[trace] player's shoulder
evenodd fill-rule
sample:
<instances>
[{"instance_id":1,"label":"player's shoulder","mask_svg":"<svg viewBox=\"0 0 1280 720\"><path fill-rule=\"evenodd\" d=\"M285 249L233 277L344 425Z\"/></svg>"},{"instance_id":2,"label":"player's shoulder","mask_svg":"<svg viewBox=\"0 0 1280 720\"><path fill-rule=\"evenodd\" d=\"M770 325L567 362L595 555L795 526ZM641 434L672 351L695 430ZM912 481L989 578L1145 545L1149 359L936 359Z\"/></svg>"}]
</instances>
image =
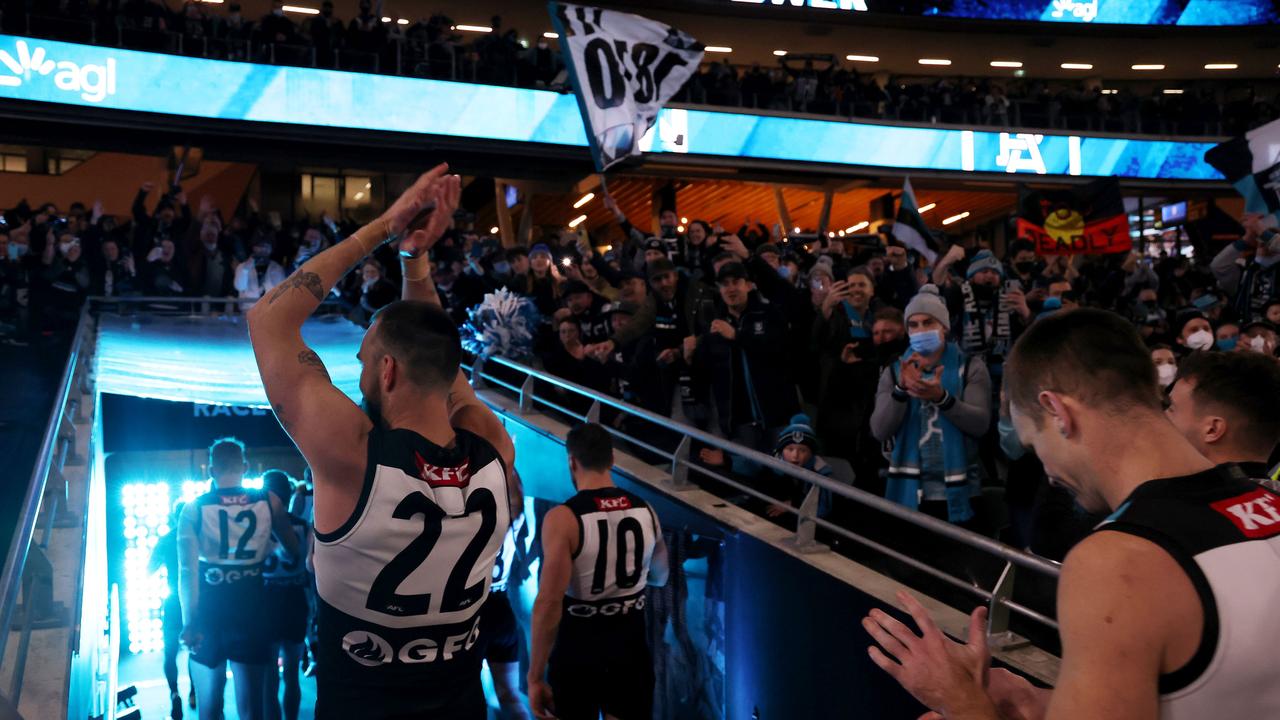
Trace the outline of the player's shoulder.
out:
<instances>
[{"instance_id":1,"label":"player's shoulder","mask_svg":"<svg viewBox=\"0 0 1280 720\"><path fill-rule=\"evenodd\" d=\"M547 539L552 538L569 541L572 545L578 534L578 519L576 513L566 504L560 504L549 510L543 518L541 531L545 543Z\"/></svg>"},{"instance_id":2,"label":"player's shoulder","mask_svg":"<svg viewBox=\"0 0 1280 720\"><path fill-rule=\"evenodd\" d=\"M1138 535L1104 526L1076 545L1065 558L1062 567L1060 587L1077 592L1100 593L1117 593L1132 597L1161 597L1164 593L1186 589L1186 561L1174 547L1158 538Z\"/></svg>"}]
</instances>

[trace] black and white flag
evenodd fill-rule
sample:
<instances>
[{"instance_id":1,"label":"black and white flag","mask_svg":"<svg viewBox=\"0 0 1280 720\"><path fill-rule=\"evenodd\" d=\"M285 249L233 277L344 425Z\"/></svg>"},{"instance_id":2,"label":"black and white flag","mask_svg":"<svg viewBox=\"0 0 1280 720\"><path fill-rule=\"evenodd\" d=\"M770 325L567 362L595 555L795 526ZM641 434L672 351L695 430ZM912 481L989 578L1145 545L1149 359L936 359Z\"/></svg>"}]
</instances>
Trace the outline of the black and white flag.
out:
<instances>
[{"instance_id":1,"label":"black and white flag","mask_svg":"<svg viewBox=\"0 0 1280 720\"><path fill-rule=\"evenodd\" d=\"M569 72L574 84L597 169L602 171L631 156L640 156L639 141L654 124L660 110L697 69L703 56L704 46L692 37L667 25L632 14L594 7L552 2L549 7Z\"/></svg>"},{"instance_id":2,"label":"black and white flag","mask_svg":"<svg viewBox=\"0 0 1280 720\"><path fill-rule=\"evenodd\" d=\"M1274 214L1280 219L1280 119L1249 131L1244 135L1213 147L1203 156L1207 162L1222 173L1245 199L1247 212L1263 214Z\"/></svg>"}]
</instances>

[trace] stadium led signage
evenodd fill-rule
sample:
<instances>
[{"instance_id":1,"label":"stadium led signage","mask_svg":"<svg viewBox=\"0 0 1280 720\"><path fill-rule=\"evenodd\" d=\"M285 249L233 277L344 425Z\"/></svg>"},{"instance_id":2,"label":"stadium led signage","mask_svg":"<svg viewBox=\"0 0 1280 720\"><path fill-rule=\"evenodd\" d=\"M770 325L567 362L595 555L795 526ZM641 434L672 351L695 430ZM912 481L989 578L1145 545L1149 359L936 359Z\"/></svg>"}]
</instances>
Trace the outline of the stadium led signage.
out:
<instances>
[{"instance_id":1,"label":"stadium led signage","mask_svg":"<svg viewBox=\"0 0 1280 720\"><path fill-rule=\"evenodd\" d=\"M805 9L818 9L891 14L908 14L954 18L1043 22L1137 25L1236 26L1280 23L1280 6L1272 0L1092 0L955 0L948 2L922 2L908 5L880 0L684 0L689 3L705 8L730 4Z\"/></svg>"},{"instance_id":2,"label":"stadium led signage","mask_svg":"<svg viewBox=\"0 0 1280 720\"><path fill-rule=\"evenodd\" d=\"M854 11L868 11L867 0L729 0L730 2L748 4L779 6L804 7L823 9Z\"/></svg>"},{"instance_id":3,"label":"stadium led signage","mask_svg":"<svg viewBox=\"0 0 1280 720\"><path fill-rule=\"evenodd\" d=\"M575 97L554 92L335 71L210 60L0 35L0 100L30 101L187 117L394 132L569 146L586 149L587 139ZM1222 181L1222 176L1202 159L1213 143L920 127L675 108L667 108L640 146L650 154L679 154L851 167L1033 175L1104 176L1167 180Z\"/></svg>"}]
</instances>

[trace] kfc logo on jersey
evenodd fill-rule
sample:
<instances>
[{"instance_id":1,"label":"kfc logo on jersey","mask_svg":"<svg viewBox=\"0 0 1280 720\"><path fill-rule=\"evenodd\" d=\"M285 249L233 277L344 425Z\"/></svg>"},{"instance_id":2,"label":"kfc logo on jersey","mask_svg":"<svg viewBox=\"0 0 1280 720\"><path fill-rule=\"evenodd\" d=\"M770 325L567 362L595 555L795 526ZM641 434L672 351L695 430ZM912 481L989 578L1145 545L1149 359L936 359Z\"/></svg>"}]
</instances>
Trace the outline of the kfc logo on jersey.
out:
<instances>
[{"instance_id":1,"label":"kfc logo on jersey","mask_svg":"<svg viewBox=\"0 0 1280 720\"><path fill-rule=\"evenodd\" d=\"M594 499L598 510L602 512L631 509L632 505L628 497L604 498L599 497Z\"/></svg>"},{"instance_id":2,"label":"kfc logo on jersey","mask_svg":"<svg viewBox=\"0 0 1280 720\"><path fill-rule=\"evenodd\" d=\"M449 468L440 468L426 462L421 455L415 452L415 460L418 470L418 477L424 481L432 488L447 487L463 488L469 484L471 477L469 469L469 462L464 460L461 465Z\"/></svg>"},{"instance_id":3,"label":"kfc logo on jersey","mask_svg":"<svg viewBox=\"0 0 1280 720\"><path fill-rule=\"evenodd\" d=\"M1259 489L1250 493L1210 504L1212 508L1227 517L1247 538L1265 538L1280 534L1280 498L1264 489Z\"/></svg>"}]
</instances>

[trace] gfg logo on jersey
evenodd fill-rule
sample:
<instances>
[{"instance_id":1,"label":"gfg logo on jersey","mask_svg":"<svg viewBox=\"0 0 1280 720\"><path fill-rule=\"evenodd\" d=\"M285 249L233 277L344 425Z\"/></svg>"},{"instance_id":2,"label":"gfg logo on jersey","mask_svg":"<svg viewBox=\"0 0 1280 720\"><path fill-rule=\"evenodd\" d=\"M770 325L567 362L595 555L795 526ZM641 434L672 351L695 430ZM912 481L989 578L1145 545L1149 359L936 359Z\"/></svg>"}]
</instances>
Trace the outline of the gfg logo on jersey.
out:
<instances>
[{"instance_id":1,"label":"gfg logo on jersey","mask_svg":"<svg viewBox=\"0 0 1280 720\"><path fill-rule=\"evenodd\" d=\"M643 611L646 605L645 595L639 595L625 600L591 604L577 603L568 605L566 611L573 616L583 618L593 617L597 615L604 616L627 615L633 611Z\"/></svg>"},{"instance_id":2,"label":"gfg logo on jersey","mask_svg":"<svg viewBox=\"0 0 1280 720\"><path fill-rule=\"evenodd\" d=\"M393 658L393 652L391 646L382 638L375 634L362 631L353 631L346 634L342 641L344 651L356 662L367 667L371 667L391 662Z\"/></svg>"},{"instance_id":3,"label":"gfg logo on jersey","mask_svg":"<svg viewBox=\"0 0 1280 720\"><path fill-rule=\"evenodd\" d=\"M0 49L0 64L12 74L0 74L0 87L17 87L53 73L53 83L60 90L79 93L81 98L89 102L99 102L116 92L116 60L108 56L104 64L79 64L69 61L56 61L48 57L45 48L36 46L33 50L25 40L18 40L15 47L16 57L7 50Z\"/></svg>"},{"instance_id":4,"label":"gfg logo on jersey","mask_svg":"<svg viewBox=\"0 0 1280 720\"><path fill-rule=\"evenodd\" d=\"M447 662L453 660L458 653L469 651L474 647L480 636L479 617L468 632L448 636L442 641L426 638L410 640L396 653L389 642L376 634L366 631L351 631L344 636L342 642L344 651L356 662L367 667L373 667L395 661L406 664L430 663L440 660Z\"/></svg>"}]
</instances>

